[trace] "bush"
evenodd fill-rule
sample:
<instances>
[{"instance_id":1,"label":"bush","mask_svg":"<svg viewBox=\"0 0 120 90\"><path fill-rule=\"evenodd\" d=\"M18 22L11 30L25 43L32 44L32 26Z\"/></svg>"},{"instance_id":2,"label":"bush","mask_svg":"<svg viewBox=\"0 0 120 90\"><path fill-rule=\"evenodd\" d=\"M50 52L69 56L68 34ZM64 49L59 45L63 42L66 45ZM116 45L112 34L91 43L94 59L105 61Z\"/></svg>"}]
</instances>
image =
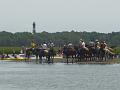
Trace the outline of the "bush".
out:
<instances>
[{"instance_id":1,"label":"bush","mask_svg":"<svg viewBox=\"0 0 120 90\"><path fill-rule=\"evenodd\" d=\"M115 47L114 49L114 53L119 54L120 52L120 47Z\"/></svg>"}]
</instances>

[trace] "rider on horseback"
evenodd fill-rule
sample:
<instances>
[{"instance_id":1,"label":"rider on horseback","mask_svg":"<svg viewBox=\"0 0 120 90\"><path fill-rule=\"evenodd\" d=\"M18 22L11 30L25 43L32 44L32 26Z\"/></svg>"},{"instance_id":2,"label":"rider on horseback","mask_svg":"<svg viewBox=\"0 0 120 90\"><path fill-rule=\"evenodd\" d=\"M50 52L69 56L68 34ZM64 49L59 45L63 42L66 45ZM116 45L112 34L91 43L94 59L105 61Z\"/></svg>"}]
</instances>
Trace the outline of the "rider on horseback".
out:
<instances>
[{"instance_id":1,"label":"rider on horseback","mask_svg":"<svg viewBox=\"0 0 120 90\"><path fill-rule=\"evenodd\" d=\"M85 48L85 43L81 38L79 43L80 47L81 48Z\"/></svg>"},{"instance_id":2,"label":"rider on horseback","mask_svg":"<svg viewBox=\"0 0 120 90\"><path fill-rule=\"evenodd\" d=\"M35 41L32 41L31 44L31 48L35 48L36 46Z\"/></svg>"},{"instance_id":3,"label":"rider on horseback","mask_svg":"<svg viewBox=\"0 0 120 90\"><path fill-rule=\"evenodd\" d=\"M51 41L49 46L51 47L54 47L54 43L52 42Z\"/></svg>"},{"instance_id":4,"label":"rider on horseback","mask_svg":"<svg viewBox=\"0 0 120 90\"><path fill-rule=\"evenodd\" d=\"M82 49L88 50L88 49L85 45L85 43L82 38L81 40L80 38L79 47Z\"/></svg>"},{"instance_id":5,"label":"rider on horseback","mask_svg":"<svg viewBox=\"0 0 120 90\"><path fill-rule=\"evenodd\" d=\"M101 49L106 50L107 50L107 45L105 41L102 41L101 46L100 44Z\"/></svg>"},{"instance_id":6,"label":"rider on horseback","mask_svg":"<svg viewBox=\"0 0 120 90\"><path fill-rule=\"evenodd\" d=\"M47 48L47 44L44 42L43 41L42 47L45 51Z\"/></svg>"},{"instance_id":7,"label":"rider on horseback","mask_svg":"<svg viewBox=\"0 0 120 90\"><path fill-rule=\"evenodd\" d=\"M96 49L100 49L100 43L96 38L95 43L95 47Z\"/></svg>"},{"instance_id":8,"label":"rider on horseback","mask_svg":"<svg viewBox=\"0 0 120 90\"><path fill-rule=\"evenodd\" d=\"M95 45L95 43L91 40L89 43L90 48L91 47L94 47Z\"/></svg>"},{"instance_id":9,"label":"rider on horseback","mask_svg":"<svg viewBox=\"0 0 120 90\"><path fill-rule=\"evenodd\" d=\"M107 43L104 41L101 43L101 48L107 52L113 54L114 54L112 51L112 49L108 47Z\"/></svg>"},{"instance_id":10,"label":"rider on horseback","mask_svg":"<svg viewBox=\"0 0 120 90\"><path fill-rule=\"evenodd\" d=\"M73 45L70 41L68 44L68 48L72 48L73 46Z\"/></svg>"},{"instance_id":11,"label":"rider on horseback","mask_svg":"<svg viewBox=\"0 0 120 90\"><path fill-rule=\"evenodd\" d=\"M54 46L55 46L53 42L50 42L49 47L49 51L53 52L54 50Z\"/></svg>"}]
</instances>

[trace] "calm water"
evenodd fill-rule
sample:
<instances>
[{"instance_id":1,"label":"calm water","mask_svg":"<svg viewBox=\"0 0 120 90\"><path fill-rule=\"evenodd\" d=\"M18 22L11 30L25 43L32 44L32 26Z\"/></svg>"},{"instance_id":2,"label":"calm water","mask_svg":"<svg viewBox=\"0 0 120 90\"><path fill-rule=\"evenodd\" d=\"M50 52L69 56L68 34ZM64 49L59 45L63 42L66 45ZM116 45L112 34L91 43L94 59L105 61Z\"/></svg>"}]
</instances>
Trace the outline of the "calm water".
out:
<instances>
[{"instance_id":1,"label":"calm water","mask_svg":"<svg viewBox=\"0 0 120 90\"><path fill-rule=\"evenodd\" d=\"M120 66L119 64L109 65L87 65L69 64L69 65L61 63L51 64L50 65L46 64L24 63L26 62L10 62L0 61L0 90L120 90Z\"/></svg>"}]
</instances>

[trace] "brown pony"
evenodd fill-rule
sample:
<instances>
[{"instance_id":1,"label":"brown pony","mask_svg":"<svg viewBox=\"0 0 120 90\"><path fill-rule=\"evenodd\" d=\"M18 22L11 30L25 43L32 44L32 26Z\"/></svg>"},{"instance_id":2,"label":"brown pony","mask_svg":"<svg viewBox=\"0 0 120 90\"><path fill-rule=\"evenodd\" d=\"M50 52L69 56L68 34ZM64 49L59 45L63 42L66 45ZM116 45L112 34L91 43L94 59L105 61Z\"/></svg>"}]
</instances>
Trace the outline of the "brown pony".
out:
<instances>
[{"instance_id":1,"label":"brown pony","mask_svg":"<svg viewBox=\"0 0 120 90\"><path fill-rule=\"evenodd\" d=\"M55 52L53 48L51 48L47 50L41 49L40 48L35 48L35 50L34 50L34 54L36 56L36 60L38 62L38 60L39 60L40 63L42 62L42 57L46 57L48 63L53 63L53 60L55 55ZM38 59L39 58L39 59Z\"/></svg>"},{"instance_id":2,"label":"brown pony","mask_svg":"<svg viewBox=\"0 0 120 90\"><path fill-rule=\"evenodd\" d=\"M73 64L73 59L76 58L76 49L75 51L74 47L69 47L67 46L63 48L63 55L65 56L67 60L67 65L68 63L68 58L72 57L70 58L72 58L72 62Z\"/></svg>"}]
</instances>

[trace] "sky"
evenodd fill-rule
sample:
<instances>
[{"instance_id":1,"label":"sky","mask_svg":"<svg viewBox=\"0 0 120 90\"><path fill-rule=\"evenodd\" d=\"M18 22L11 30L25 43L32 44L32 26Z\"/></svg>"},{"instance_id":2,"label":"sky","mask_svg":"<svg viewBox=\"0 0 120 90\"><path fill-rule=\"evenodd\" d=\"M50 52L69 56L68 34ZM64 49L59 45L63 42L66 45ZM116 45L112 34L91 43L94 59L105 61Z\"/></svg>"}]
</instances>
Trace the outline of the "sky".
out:
<instances>
[{"instance_id":1,"label":"sky","mask_svg":"<svg viewBox=\"0 0 120 90\"><path fill-rule=\"evenodd\" d=\"M36 22L36 31L39 32L45 31L48 32L52 32L71 31L71 30L78 31L84 31L91 32L93 31L105 33L114 32L120 31L120 0L0 0L0 31L17 32L32 32L32 23L35 22Z\"/></svg>"}]
</instances>

